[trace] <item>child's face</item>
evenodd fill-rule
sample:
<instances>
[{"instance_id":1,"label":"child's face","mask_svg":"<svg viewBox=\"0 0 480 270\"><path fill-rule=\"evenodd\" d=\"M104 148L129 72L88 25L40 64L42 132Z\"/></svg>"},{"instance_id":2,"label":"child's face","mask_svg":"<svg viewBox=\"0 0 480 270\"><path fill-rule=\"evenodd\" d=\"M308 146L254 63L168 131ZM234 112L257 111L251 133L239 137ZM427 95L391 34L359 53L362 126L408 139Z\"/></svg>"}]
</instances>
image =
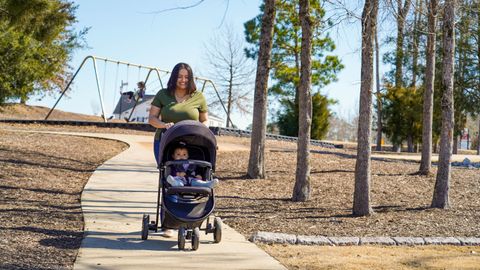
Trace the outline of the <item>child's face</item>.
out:
<instances>
[{"instance_id":1,"label":"child's face","mask_svg":"<svg viewBox=\"0 0 480 270\"><path fill-rule=\"evenodd\" d=\"M183 149L182 148L178 149L175 149L173 156L174 161L175 160L179 160L188 159L188 153L187 149Z\"/></svg>"}]
</instances>

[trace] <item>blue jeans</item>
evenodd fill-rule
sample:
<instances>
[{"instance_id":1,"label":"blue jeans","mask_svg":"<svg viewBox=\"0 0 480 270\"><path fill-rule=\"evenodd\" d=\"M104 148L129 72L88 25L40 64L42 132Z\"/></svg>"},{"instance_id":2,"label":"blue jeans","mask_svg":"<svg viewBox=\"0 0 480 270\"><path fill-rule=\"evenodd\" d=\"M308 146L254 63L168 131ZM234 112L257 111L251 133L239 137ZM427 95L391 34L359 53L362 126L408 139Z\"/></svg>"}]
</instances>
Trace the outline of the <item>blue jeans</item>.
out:
<instances>
[{"instance_id":1,"label":"blue jeans","mask_svg":"<svg viewBox=\"0 0 480 270\"><path fill-rule=\"evenodd\" d=\"M154 156L158 167L159 162L158 157L159 159L159 152L160 140L154 140L154 145L153 143L154 151Z\"/></svg>"}]
</instances>

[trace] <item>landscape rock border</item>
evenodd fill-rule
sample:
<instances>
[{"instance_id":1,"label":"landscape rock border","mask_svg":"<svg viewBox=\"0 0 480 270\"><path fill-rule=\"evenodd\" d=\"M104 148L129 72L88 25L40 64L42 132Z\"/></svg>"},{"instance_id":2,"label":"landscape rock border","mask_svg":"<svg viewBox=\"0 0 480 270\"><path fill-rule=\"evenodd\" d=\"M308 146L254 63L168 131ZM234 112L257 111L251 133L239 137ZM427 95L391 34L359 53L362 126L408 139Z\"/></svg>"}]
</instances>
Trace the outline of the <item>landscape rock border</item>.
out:
<instances>
[{"instance_id":1,"label":"landscape rock border","mask_svg":"<svg viewBox=\"0 0 480 270\"><path fill-rule=\"evenodd\" d=\"M437 245L475 246L480 246L480 237L338 237L316 236L310 236L289 234L257 231L250 237L249 241L256 243L277 244L308 245L331 246L347 246L370 245L399 246Z\"/></svg>"}]
</instances>

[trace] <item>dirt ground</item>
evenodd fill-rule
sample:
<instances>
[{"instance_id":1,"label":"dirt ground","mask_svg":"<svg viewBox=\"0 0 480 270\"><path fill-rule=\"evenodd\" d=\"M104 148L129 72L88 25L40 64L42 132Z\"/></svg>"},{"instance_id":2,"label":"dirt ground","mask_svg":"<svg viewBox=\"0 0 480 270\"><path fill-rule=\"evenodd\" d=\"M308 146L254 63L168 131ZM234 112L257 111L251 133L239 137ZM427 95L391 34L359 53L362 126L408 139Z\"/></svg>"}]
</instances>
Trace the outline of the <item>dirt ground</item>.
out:
<instances>
[{"instance_id":1,"label":"dirt ground","mask_svg":"<svg viewBox=\"0 0 480 270\"><path fill-rule=\"evenodd\" d=\"M344 236L480 236L480 195L480 169L453 168L450 195L452 208L447 210L429 209L435 178L411 175L418 169L418 163L402 161L376 160L372 161L372 203L375 213L369 217L355 217L351 215L355 159L351 150L313 148L312 155L311 201L303 203L290 202L293 188L295 169L295 145L290 143L267 141L267 179L247 179L245 175L248 159L248 151L220 152L217 158L217 176L222 180L217 190L217 214L229 225L248 237L255 231L264 231L311 235ZM81 239L83 227L79 200L81 190L92 171L105 160L122 150L126 146L112 141L44 134L8 132L4 128L49 129L53 127L0 124L0 269L71 269ZM480 269L480 247L363 247L336 247L259 245L290 269ZM220 141L248 146L250 141L244 138L220 137ZM93 132L118 132L118 130L106 130L95 128ZM72 127L68 130L85 131L85 128Z\"/></svg>"},{"instance_id":2,"label":"dirt ground","mask_svg":"<svg viewBox=\"0 0 480 270\"><path fill-rule=\"evenodd\" d=\"M259 245L289 269L308 269L312 270L327 269L350 270L365 270L378 269L401 270L430 269L467 269L471 270L480 269L480 247L427 246L411 247L389 247L367 246L352 246L342 247L320 246L315 247L309 246L291 245L287 246L281 245Z\"/></svg>"},{"instance_id":3,"label":"dirt ground","mask_svg":"<svg viewBox=\"0 0 480 270\"><path fill-rule=\"evenodd\" d=\"M80 202L81 193L92 172L106 160L127 148L126 144L119 142L88 138L30 133L20 133L5 131L0 128L0 269L71 269L80 245L83 235L83 218Z\"/></svg>"}]
</instances>

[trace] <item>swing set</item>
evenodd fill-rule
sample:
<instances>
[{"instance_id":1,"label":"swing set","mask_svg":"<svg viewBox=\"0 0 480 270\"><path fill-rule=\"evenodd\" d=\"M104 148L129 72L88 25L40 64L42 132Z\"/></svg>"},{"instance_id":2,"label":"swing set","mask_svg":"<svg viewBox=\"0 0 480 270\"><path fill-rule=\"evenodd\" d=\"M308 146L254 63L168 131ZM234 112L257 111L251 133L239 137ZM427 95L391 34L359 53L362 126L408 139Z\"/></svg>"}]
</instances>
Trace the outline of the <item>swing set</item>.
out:
<instances>
[{"instance_id":1,"label":"swing set","mask_svg":"<svg viewBox=\"0 0 480 270\"><path fill-rule=\"evenodd\" d=\"M124 65L126 68L126 81L121 80L120 89L120 109L119 116L121 114L123 95L127 95L135 100L135 103L129 115L125 120L129 122L136 107L139 101L143 98L147 84L152 73L157 75L161 88L165 88L163 86L162 75L167 75L172 72L154 67L137 64L90 55L84 58L84 59L66 86L62 91L55 103L44 119L47 120L69 88L82 68L83 68L87 60L92 60L96 84L101 107L103 122L108 122L105 112L104 97L106 86L107 63L111 63L116 64L115 81L115 88L113 101L115 105L118 83L119 69L120 65ZM217 96L227 116L227 120L233 127L233 123L228 115L227 110L219 94L215 84L212 80L199 77L194 77L195 80L201 82L202 86L201 90L203 93L207 85L211 85ZM131 67L138 67L137 88L135 91L123 91L128 88L129 76L129 71ZM101 87L97 66L97 61L104 61L103 80L103 87ZM141 70L148 71L144 80L140 80Z\"/></svg>"}]
</instances>

